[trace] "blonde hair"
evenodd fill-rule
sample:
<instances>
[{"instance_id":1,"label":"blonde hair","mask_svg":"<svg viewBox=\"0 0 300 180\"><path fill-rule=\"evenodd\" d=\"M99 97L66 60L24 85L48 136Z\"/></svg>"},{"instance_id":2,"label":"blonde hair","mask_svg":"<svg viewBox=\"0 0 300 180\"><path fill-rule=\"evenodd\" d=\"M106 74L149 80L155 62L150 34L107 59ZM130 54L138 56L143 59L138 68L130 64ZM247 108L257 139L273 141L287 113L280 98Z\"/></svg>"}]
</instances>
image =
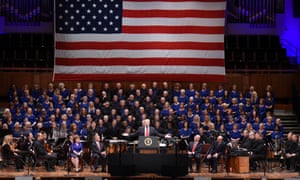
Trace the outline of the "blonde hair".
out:
<instances>
[{"instance_id":1,"label":"blonde hair","mask_svg":"<svg viewBox=\"0 0 300 180\"><path fill-rule=\"evenodd\" d=\"M7 144L10 144L13 140L13 136L11 135L8 135L4 136L4 137L2 145L3 146Z\"/></svg>"}]
</instances>

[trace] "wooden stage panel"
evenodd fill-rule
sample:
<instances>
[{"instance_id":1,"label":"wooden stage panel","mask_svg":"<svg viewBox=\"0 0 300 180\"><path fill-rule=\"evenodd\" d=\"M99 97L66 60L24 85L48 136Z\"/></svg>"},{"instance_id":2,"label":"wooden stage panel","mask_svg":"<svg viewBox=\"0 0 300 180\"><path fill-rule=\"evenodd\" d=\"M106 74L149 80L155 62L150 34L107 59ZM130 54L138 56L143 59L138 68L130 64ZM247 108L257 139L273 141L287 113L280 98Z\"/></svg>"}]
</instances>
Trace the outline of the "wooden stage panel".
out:
<instances>
[{"instance_id":1,"label":"wooden stage panel","mask_svg":"<svg viewBox=\"0 0 300 180\"><path fill-rule=\"evenodd\" d=\"M102 179L111 180L127 179L138 180L148 179L151 180L162 180L173 179L170 177L166 177L155 174L150 173L144 174L138 174L137 176L123 177L113 177L108 173L93 173L88 166L86 167L83 172L75 173L77 172L70 172L70 177L66 177L67 173L62 166L56 166L56 172L48 172L42 167L37 167L34 172L30 171L30 174L32 174L34 180L57 180L61 179L66 180L85 180L85 177L102 177ZM202 173L190 173L186 176L182 177L178 177L177 179L188 180L192 180L196 177L205 177L210 180L222 180L226 179L239 180L260 180L264 175L263 171L246 173L230 173L222 172L214 174L207 172L207 168L204 166ZM273 173L269 172L266 173L267 179L278 180L284 180L284 178L291 178L300 177L300 174L297 172L289 172L285 170L281 171L280 169L276 169ZM26 168L23 172L16 172L14 168L12 166L3 168L0 169L0 180L6 179L10 180L14 180L16 176L23 176L27 174Z\"/></svg>"}]
</instances>

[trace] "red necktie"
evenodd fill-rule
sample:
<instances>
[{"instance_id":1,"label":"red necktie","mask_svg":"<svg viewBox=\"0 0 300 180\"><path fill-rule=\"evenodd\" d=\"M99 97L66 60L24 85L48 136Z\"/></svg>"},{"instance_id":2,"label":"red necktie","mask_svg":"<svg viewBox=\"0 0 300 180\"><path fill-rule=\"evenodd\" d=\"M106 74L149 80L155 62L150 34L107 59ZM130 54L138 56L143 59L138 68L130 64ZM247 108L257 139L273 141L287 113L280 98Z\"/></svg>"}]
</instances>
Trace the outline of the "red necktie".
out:
<instances>
[{"instance_id":1,"label":"red necktie","mask_svg":"<svg viewBox=\"0 0 300 180\"><path fill-rule=\"evenodd\" d=\"M100 144L101 143L97 142L98 149L101 150Z\"/></svg>"},{"instance_id":2,"label":"red necktie","mask_svg":"<svg viewBox=\"0 0 300 180\"><path fill-rule=\"evenodd\" d=\"M192 148L192 152L194 152L196 148L197 144L198 143L194 143Z\"/></svg>"},{"instance_id":3,"label":"red necktie","mask_svg":"<svg viewBox=\"0 0 300 180\"><path fill-rule=\"evenodd\" d=\"M149 131L148 127L146 127L145 134L146 137L150 136L149 135Z\"/></svg>"}]
</instances>

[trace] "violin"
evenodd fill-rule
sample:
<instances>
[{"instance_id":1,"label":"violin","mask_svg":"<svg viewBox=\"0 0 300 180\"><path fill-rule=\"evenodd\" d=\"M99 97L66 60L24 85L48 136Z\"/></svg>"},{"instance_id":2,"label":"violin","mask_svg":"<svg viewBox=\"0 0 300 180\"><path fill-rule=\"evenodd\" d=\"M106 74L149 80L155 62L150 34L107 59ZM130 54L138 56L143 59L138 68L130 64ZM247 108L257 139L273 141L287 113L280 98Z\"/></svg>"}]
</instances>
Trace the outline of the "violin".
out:
<instances>
[{"instance_id":1,"label":"violin","mask_svg":"<svg viewBox=\"0 0 300 180\"><path fill-rule=\"evenodd\" d=\"M44 142L44 146L45 150L49 153L53 152L52 151L51 145L46 142Z\"/></svg>"},{"instance_id":2,"label":"violin","mask_svg":"<svg viewBox=\"0 0 300 180\"><path fill-rule=\"evenodd\" d=\"M16 146L17 148L17 144L15 143L10 143L9 146L11 150L11 151L16 152L17 151Z\"/></svg>"}]
</instances>

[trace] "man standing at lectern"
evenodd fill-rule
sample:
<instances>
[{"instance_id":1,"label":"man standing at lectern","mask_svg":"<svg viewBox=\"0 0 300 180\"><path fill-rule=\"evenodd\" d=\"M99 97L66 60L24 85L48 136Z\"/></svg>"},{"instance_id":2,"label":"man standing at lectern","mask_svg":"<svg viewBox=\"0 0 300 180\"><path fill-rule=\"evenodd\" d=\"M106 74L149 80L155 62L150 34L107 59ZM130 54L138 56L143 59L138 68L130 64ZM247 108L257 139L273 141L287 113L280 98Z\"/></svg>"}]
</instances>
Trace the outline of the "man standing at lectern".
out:
<instances>
[{"instance_id":1,"label":"man standing at lectern","mask_svg":"<svg viewBox=\"0 0 300 180\"><path fill-rule=\"evenodd\" d=\"M167 137L167 135L162 134L157 131L154 127L150 126L150 119L144 119L142 122L142 126L138 128L138 130L133 134L131 135L136 136L146 136L144 137L152 136Z\"/></svg>"},{"instance_id":2,"label":"man standing at lectern","mask_svg":"<svg viewBox=\"0 0 300 180\"><path fill-rule=\"evenodd\" d=\"M199 143L200 139L200 135L195 135L194 137L194 141L189 143L188 150L189 164L189 168L192 173L192 159L195 159L196 165L196 171L199 172L200 164L200 154L202 150L202 146L200 142Z\"/></svg>"}]
</instances>

